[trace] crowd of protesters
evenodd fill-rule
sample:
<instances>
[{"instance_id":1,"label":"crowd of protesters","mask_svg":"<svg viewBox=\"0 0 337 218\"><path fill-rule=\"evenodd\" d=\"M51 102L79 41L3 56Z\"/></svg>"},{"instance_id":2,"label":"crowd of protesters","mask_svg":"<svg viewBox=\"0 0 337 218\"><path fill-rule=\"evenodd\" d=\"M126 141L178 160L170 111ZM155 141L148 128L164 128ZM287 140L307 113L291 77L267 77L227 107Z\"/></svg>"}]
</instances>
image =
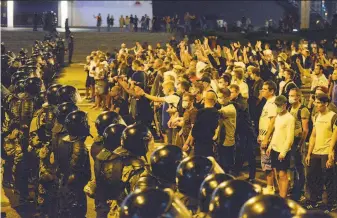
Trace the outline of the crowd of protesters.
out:
<instances>
[{"instance_id":1,"label":"crowd of protesters","mask_svg":"<svg viewBox=\"0 0 337 218\"><path fill-rule=\"evenodd\" d=\"M329 198L325 208L331 210L335 200L336 175L334 173L335 162L334 155L337 136L336 121L337 104L336 83L337 76L336 39L333 43L333 55L327 52L327 41L313 42L302 40L298 43L294 42L278 42L273 49L268 43L259 42L242 45L238 42L231 43L229 47L215 45L206 38L202 41L196 40L190 44L185 41L178 42L173 38L163 47L159 44L155 47L137 42L134 48L128 48L124 43L116 53L104 53L100 51L93 51L87 58L85 69L87 73L87 98L95 103L94 108L119 112L127 120L140 120L148 124L158 138L163 137L164 143L177 145L190 154L215 157L227 174L239 175L245 161L248 161L249 181L254 182L256 171L256 148L260 146L262 168L265 173L267 185L264 192L274 194L276 190L284 198L288 196L301 201L306 198L306 207L317 207L324 185ZM305 98L301 90L302 85L310 86L311 93L309 99ZM275 177L278 182L274 183Z\"/></svg>"}]
</instances>

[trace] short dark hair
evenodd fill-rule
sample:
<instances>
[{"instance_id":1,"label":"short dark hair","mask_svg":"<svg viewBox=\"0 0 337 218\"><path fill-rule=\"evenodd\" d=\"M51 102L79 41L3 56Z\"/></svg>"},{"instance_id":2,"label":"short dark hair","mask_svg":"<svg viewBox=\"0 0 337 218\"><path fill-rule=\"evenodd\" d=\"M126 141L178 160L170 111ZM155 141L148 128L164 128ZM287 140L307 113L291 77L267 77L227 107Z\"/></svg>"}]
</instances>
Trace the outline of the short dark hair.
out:
<instances>
[{"instance_id":1,"label":"short dark hair","mask_svg":"<svg viewBox=\"0 0 337 218\"><path fill-rule=\"evenodd\" d=\"M230 90L227 88L221 88L220 90L219 88L219 93L221 93L225 96L223 97L229 97L231 94Z\"/></svg>"},{"instance_id":2,"label":"short dark hair","mask_svg":"<svg viewBox=\"0 0 337 218\"><path fill-rule=\"evenodd\" d=\"M231 83L231 79L232 79L230 74L223 74L220 79L225 79L223 80L229 84Z\"/></svg>"},{"instance_id":3,"label":"short dark hair","mask_svg":"<svg viewBox=\"0 0 337 218\"><path fill-rule=\"evenodd\" d=\"M287 74L289 74L291 79L293 79L295 75L295 71L291 69L286 69L285 71L289 73Z\"/></svg>"},{"instance_id":4,"label":"short dark hair","mask_svg":"<svg viewBox=\"0 0 337 218\"><path fill-rule=\"evenodd\" d=\"M302 92L300 88L293 88L289 91L296 91L297 96L301 96L302 94Z\"/></svg>"},{"instance_id":5,"label":"short dark hair","mask_svg":"<svg viewBox=\"0 0 337 218\"><path fill-rule=\"evenodd\" d=\"M240 87L239 86L235 84L231 84L229 88L232 89L232 88L236 90L236 92L239 92L240 91Z\"/></svg>"},{"instance_id":6,"label":"short dark hair","mask_svg":"<svg viewBox=\"0 0 337 218\"><path fill-rule=\"evenodd\" d=\"M195 95L194 95L191 93L187 92L183 94L183 97L187 96L188 97L190 101L194 101L195 99Z\"/></svg>"},{"instance_id":7,"label":"short dark hair","mask_svg":"<svg viewBox=\"0 0 337 218\"><path fill-rule=\"evenodd\" d=\"M267 85L268 86L268 90L271 91L273 90L275 95L277 91L277 85L275 84L276 83L270 80L267 81L266 80L263 84L263 85Z\"/></svg>"},{"instance_id":8,"label":"short dark hair","mask_svg":"<svg viewBox=\"0 0 337 218\"><path fill-rule=\"evenodd\" d=\"M184 80L180 82L181 87L186 91L188 91L190 87L190 83L187 81Z\"/></svg>"},{"instance_id":9,"label":"short dark hair","mask_svg":"<svg viewBox=\"0 0 337 218\"><path fill-rule=\"evenodd\" d=\"M329 103L330 101L329 96L326 94L321 93L316 95L316 99L323 103Z\"/></svg>"},{"instance_id":10,"label":"short dark hair","mask_svg":"<svg viewBox=\"0 0 337 218\"><path fill-rule=\"evenodd\" d=\"M257 67L254 67L252 70L252 74L253 74L259 77L261 76L260 71Z\"/></svg>"}]
</instances>

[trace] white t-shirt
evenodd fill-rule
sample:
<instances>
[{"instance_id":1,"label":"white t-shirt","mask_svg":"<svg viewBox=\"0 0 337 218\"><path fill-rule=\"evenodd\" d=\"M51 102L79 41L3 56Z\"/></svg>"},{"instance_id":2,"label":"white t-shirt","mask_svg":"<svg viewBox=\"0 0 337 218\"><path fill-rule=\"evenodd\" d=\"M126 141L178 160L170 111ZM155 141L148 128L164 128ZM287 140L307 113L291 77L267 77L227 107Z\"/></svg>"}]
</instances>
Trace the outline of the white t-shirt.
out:
<instances>
[{"instance_id":1,"label":"white t-shirt","mask_svg":"<svg viewBox=\"0 0 337 218\"><path fill-rule=\"evenodd\" d=\"M169 95L164 97L166 103L171 104L172 104L176 109L180 100L180 97L176 95Z\"/></svg>"},{"instance_id":2,"label":"white t-shirt","mask_svg":"<svg viewBox=\"0 0 337 218\"><path fill-rule=\"evenodd\" d=\"M315 87L319 86L323 86L328 88L328 85L329 83L327 79L323 73L320 77L315 76L317 75L312 75L312 84L311 89L312 91Z\"/></svg>"},{"instance_id":3,"label":"white t-shirt","mask_svg":"<svg viewBox=\"0 0 337 218\"><path fill-rule=\"evenodd\" d=\"M226 146L233 146L235 143L235 139L236 123L236 119L237 113L235 108L233 104L230 104L226 106L221 108L219 111L221 113L222 117L222 119L221 119L224 125L225 129L225 139L223 145Z\"/></svg>"},{"instance_id":4,"label":"white t-shirt","mask_svg":"<svg viewBox=\"0 0 337 218\"><path fill-rule=\"evenodd\" d=\"M295 124L295 118L288 112L282 116L278 115L277 115L275 120L274 131L270 145L273 150L279 152L285 156L288 151L289 151L294 140Z\"/></svg>"},{"instance_id":5,"label":"white t-shirt","mask_svg":"<svg viewBox=\"0 0 337 218\"><path fill-rule=\"evenodd\" d=\"M240 90L240 92L243 97L248 99L249 97L249 89L247 83L243 82L239 83L241 84L236 84L239 86Z\"/></svg>"},{"instance_id":6,"label":"white t-shirt","mask_svg":"<svg viewBox=\"0 0 337 218\"><path fill-rule=\"evenodd\" d=\"M267 101L263 108L259 121L259 134L258 138L262 141L267 133L269 125L271 118L276 117L277 115L277 107L275 103L276 96L275 96L271 98L267 100Z\"/></svg>"},{"instance_id":7,"label":"white t-shirt","mask_svg":"<svg viewBox=\"0 0 337 218\"><path fill-rule=\"evenodd\" d=\"M332 135L331 121L336 113L330 111L325 114L321 116L321 113L318 113L317 117L314 122L314 126L316 130L316 137L315 144L312 154L325 155L329 153L329 148ZM333 126L333 129L337 128L336 124L336 120Z\"/></svg>"}]
</instances>

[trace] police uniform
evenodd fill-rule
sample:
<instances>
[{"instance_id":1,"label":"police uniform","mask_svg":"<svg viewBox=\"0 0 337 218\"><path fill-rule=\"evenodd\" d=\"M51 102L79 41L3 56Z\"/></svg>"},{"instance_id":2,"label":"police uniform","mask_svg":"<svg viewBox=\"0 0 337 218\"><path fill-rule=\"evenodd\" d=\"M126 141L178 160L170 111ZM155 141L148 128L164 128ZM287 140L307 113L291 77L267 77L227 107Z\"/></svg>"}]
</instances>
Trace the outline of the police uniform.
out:
<instances>
[{"instance_id":1,"label":"police uniform","mask_svg":"<svg viewBox=\"0 0 337 218\"><path fill-rule=\"evenodd\" d=\"M107 200L112 200L111 205L111 214L117 215L118 213L119 205L122 201L134 188L139 178L147 174L146 163L144 159L133 155L125 149L119 146L114 152L104 149L96 156L95 166L96 186L97 184L95 200L96 207L97 217L105 217L109 213L110 207L106 204Z\"/></svg>"},{"instance_id":2,"label":"police uniform","mask_svg":"<svg viewBox=\"0 0 337 218\"><path fill-rule=\"evenodd\" d=\"M68 135L63 137L57 149L57 152L59 156L57 161L58 171L57 172L60 184L59 195L59 211L58 216L64 218L85 217L86 212L87 208L87 203L86 196L83 190L84 186L89 181L91 174L90 169L90 165L89 154L87 149L84 143L85 138L78 138L73 139Z\"/></svg>"}]
</instances>

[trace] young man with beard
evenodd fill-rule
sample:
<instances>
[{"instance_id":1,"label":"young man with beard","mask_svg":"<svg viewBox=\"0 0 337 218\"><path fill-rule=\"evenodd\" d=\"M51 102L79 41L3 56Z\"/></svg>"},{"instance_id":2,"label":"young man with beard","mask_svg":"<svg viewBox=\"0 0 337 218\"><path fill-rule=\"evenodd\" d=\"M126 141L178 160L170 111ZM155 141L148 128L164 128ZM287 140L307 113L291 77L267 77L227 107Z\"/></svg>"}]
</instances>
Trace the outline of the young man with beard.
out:
<instances>
[{"instance_id":1,"label":"young man with beard","mask_svg":"<svg viewBox=\"0 0 337 218\"><path fill-rule=\"evenodd\" d=\"M279 195L283 198L287 197L288 186L289 182L287 174L290 164L290 150L294 139L295 121L294 117L287 111L287 98L282 95L275 98L275 104L277 107L277 115L275 119L275 124L273 128L273 135L270 143L266 152L267 156L269 156L271 160L272 169L276 169L279 175Z\"/></svg>"},{"instance_id":2,"label":"young man with beard","mask_svg":"<svg viewBox=\"0 0 337 218\"><path fill-rule=\"evenodd\" d=\"M318 207L317 203L319 198L324 190L323 185L325 186L327 195L327 204L323 205L323 209L327 212L331 211L333 202L336 198L336 190L335 179L336 177L333 166L331 169L331 162L329 156L331 153L331 148L330 141L335 140L331 138L337 134L333 134L337 127L337 114L329 110L328 111L329 97L325 94L318 94L315 99L315 106L318 112L314 119L314 127L309 142L309 147L305 162L308 167L307 176L307 187L310 194L310 197L306 205L307 209L312 209Z\"/></svg>"},{"instance_id":3,"label":"young man with beard","mask_svg":"<svg viewBox=\"0 0 337 218\"><path fill-rule=\"evenodd\" d=\"M310 113L308 109L304 106L300 102L302 94L301 90L298 88L292 88L289 93L289 102L290 106L288 110L292 114L295 119L295 125L294 140L293 144L291 148L291 162L294 164L291 164L294 170L292 196L294 200L299 200L304 193L304 186L305 182L304 167L302 161L302 152L304 148L306 139L309 131L309 125Z\"/></svg>"},{"instance_id":4,"label":"young man with beard","mask_svg":"<svg viewBox=\"0 0 337 218\"><path fill-rule=\"evenodd\" d=\"M234 147L236 142L235 137L237 117L237 111L234 105L230 102L231 92L228 88L224 88L219 90L218 95L218 101L222 108L219 110L221 122L223 123L224 129L224 135L225 135L223 143L218 145L219 151L219 155L220 165L226 173L230 173L233 171L234 161ZM221 130L223 129L218 129Z\"/></svg>"},{"instance_id":5,"label":"young man with beard","mask_svg":"<svg viewBox=\"0 0 337 218\"><path fill-rule=\"evenodd\" d=\"M261 161L262 169L266 174L267 186L265 190L264 188L264 193L269 194L274 194L274 175L273 170L271 165L271 161L270 157L266 153L267 147L269 143L269 140L272 134L274 126L276 115L277 117L277 107L274 102L276 98L275 94L277 89L277 87L275 83L271 81L266 81L263 85L261 92L262 97L266 98L266 103L263 108L259 121L259 129L258 142L261 146Z\"/></svg>"}]
</instances>

